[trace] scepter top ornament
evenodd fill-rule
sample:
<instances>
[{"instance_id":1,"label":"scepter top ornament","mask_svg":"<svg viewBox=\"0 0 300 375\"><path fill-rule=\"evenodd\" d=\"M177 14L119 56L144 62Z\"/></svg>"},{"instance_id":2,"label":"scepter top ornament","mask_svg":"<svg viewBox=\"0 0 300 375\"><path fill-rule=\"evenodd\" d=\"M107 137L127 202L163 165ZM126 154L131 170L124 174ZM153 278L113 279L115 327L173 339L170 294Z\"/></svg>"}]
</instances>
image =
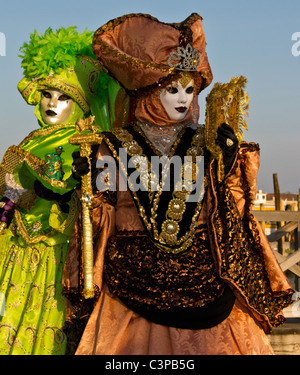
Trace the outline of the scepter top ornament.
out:
<instances>
[{"instance_id":1,"label":"scepter top ornament","mask_svg":"<svg viewBox=\"0 0 300 375\"><path fill-rule=\"evenodd\" d=\"M94 125L93 125L95 118L95 116L89 116L88 118L84 119L79 119L76 123L76 129L79 133L83 133L83 132L88 130L92 133L97 133L99 129L99 127L97 127Z\"/></svg>"}]
</instances>

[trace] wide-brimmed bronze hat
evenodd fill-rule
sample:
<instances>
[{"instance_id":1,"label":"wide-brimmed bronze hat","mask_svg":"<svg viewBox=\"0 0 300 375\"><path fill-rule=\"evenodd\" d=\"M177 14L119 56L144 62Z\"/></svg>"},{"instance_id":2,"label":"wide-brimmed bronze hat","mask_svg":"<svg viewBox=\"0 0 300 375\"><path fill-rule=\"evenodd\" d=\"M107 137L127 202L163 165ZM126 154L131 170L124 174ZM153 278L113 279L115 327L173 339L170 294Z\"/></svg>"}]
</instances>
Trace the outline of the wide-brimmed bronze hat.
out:
<instances>
[{"instance_id":1,"label":"wide-brimmed bronze hat","mask_svg":"<svg viewBox=\"0 0 300 375\"><path fill-rule=\"evenodd\" d=\"M111 76L126 89L129 95L134 95L157 85L163 85L171 78L175 78L180 72L185 71L190 72L199 79L198 93L210 84L213 78L206 52L206 44L201 15L194 13L180 23L163 23L148 14L138 14L130 14L111 20L96 31L93 41L93 48L94 54Z\"/></svg>"}]
</instances>

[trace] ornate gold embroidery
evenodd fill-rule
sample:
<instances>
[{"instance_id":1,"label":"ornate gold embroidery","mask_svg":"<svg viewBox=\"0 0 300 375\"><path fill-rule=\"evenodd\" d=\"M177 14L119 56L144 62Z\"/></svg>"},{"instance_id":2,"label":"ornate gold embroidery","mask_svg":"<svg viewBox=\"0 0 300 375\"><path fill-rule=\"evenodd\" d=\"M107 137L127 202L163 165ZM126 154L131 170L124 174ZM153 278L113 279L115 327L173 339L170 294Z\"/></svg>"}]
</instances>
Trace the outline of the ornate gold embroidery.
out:
<instances>
[{"instance_id":1,"label":"ornate gold embroidery","mask_svg":"<svg viewBox=\"0 0 300 375\"><path fill-rule=\"evenodd\" d=\"M162 223L161 232L159 236L159 240L162 242L165 242L172 245L177 243L177 237L180 230L179 224L175 220L171 220L167 219Z\"/></svg>"},{"instance_id":2,"label":"ornate gold embroidery","mask_svg":"<svg viewBox=\"0 0 300 375\"><path fill-rule=\"evenodd\" d=\"M124 129L120 128L121 129L114 129L113 132L118 139L122 142L127 142L132 141L133 138L131 134Z\"/></svg>"},{"instance_id":3,"label":"ornate gold embroidery","mask_svg":"<svg viewBox=\"0 0 300 375\"><path fill-rule=\"evenodd\" d=\"M48 78L42 79L38 81L39 88L40 90L50 88L48 87L54 88L72 96L77 103L87 112L89 111L89 105L86 97L83 91L78 87L70 84L70 81L66 81L61 78L55 77L51 77L49 76Z\"/></svg>"},{"instance_id":4,"label":"ornate gold embroidery","mask_svg":"<svg viewBox=\"0 0 300 375\"><path fill-rule=\"evenodd\" d=\"M168 210L166 214L167 217L178 221L182 220L182 216L186 209L186 205L184 203L181 199L175 198L170 201L168 206Z\"/></svg>"},{"instance_id":5,"label":"ornate gold embroidery","mask_svg":"<svg viewBox=\"0 0 300 375\"><path fill-rule=\"evenodd\" d=\"M168 65L161 65L133 58L125 54L123 54L116 49L110 46L102 40L99 36L108 31L112 30L126 20L133 17L143 16L155 21L159 21L155 18L150 15L140 14L130 14L115 19L109 22L103 26L98 29L95 33L94 41L101 46L101 48L104 52L102 53L112 53L122 61L129 63L138 67L142 66L145 68L150 68L154 70L159 70L163 72L168 72L171 74L175 73L177 69ZM188 18L184 25L186 27L193 24L198 18L202 18L198 15L194 14ZM170 24L170 26L176 28L177 24Z\"/></svg>"},{"instance_id":6,"label":"ornate gold embroidery","mask_svg":"<svg viewBox=\"0 0 300 375\"><path fill-rule=\"evenodd\" d=\"M129 156L132 156L141 155L143 150L142 149L138 144L136 141L131 141L129 142L123 142L122 146L126 149Z\"/></svg>"},{"instance_id":7,"label":"ornate gold embroidery","mask_svg":"<svg viewBox=\"0 0 300 375\"><path fill-rule=\"evenodd\" d=\"M173 191L172 196L166 215L166 219L162 224L159 230L157 220L157 212L163 189L164 179L158 182L158 177L147 169L145 173L141 175L142 181L144 185L149 187L158 186L157 192L152 190L148 191L149 199L152 204L151 211L152 215L148 218L139 198L134 189L131 189L133 197L137 203L139 210L139 214L148 230L153 232L154 239L159 242L159 245L162 250L167 252L178 253L185 251L192 243L192 237L196 229L197 223L197 219L199 215L202 203L202 199L198 201L194 214L191 221L191 225L188 231L178 239L178 235L180 228L179 224L182 220L182 216L186 208L186 201L188 196L192 190L192 184L195 179L197 168L196 164L193 162L183 166L184 169L191 168L189 178L181 172L179 178L181 179L180 186L177 190ZM112 132L121 143L129 155L134 155L134 157L142 157L148 167L152 164L144 153L142 147L134 140L132 135L124 128L113 129ZM196 151L197 156L203 154L203 150L201 146L204 144L203 135L203 127L198 127L191 142L192 153L195 157L194 148ZM105 136L104 140L112 152L113 156L118 160L119 166L127 176L127 171L126 167L122 162L113 144ZM182 130L172 148L169 157L173 156L183 134ZM146 142L149 142L142 132L138 127L138 131L144 138ZM176 245L176 249L171 249L169 245ZM133 150L127 150L133 146Z\"/></svg>"},{"instance_id":8,"label":"ornate gold embroidery","mask_svg":"<svg viewBox=\"0 0 300 375\"><path fill-rule=\"evenodd\" d=\"M177 237L180 229L178 223L182 220L182 216L186 209L186 202L188 195L192 193L193 185L195 182L199 169L194 159L192 162L184 162L180 176L181 180L181 187L176 186L175 190L172 194L172 200L170 201L166 215L167 220L162 225L162 230L158 237L160 242L165 245L166 244L181 244L183 236L179 241ZM203 128L198 128L195 135L194 135L191 143L192 147L188 149L188 153L192 153L193 157L202 155L204 150L200 147L199 138L203 132ZM200 211L202 200L200 200L192 220L191 232L187 235L192 235L193 227L196 223L196 218ZM195 147L195 143L199 145Z\"/></svg>"},{"instance_id":9,"label":"ornate gold embroidery","mask_svg":"<svg viewBox=\"0 0 300 375\"><path fill-rule=\"evenodd\" d=\"M22 91L21 92L22 97L24 98L27 103L27 99L34 90L36 89L37 85L37 80L36 80L34 81L29 82L25 89Z\"/></svg>"}]
</instances>

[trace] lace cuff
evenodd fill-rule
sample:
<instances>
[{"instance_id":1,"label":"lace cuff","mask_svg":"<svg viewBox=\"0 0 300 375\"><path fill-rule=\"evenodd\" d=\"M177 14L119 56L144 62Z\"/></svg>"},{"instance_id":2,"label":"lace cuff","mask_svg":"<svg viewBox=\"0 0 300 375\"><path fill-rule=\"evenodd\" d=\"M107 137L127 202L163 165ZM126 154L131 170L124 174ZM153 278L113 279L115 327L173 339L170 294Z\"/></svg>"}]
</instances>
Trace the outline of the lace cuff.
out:
<instances>
[{"instance_id":1,"label":"lace cuff","mask_svg":"<svg viewBox=\"0 0 300 375\"><path fill-rule=\"evenodd\" d=\"M23 187L16 183L13 174L6 173L5 177L6 189L3 195L5 197L11 200L12 202L17 203L18 199L26 192L27 192L27 189L24 189Z\"/></svg>"}]
</instances>

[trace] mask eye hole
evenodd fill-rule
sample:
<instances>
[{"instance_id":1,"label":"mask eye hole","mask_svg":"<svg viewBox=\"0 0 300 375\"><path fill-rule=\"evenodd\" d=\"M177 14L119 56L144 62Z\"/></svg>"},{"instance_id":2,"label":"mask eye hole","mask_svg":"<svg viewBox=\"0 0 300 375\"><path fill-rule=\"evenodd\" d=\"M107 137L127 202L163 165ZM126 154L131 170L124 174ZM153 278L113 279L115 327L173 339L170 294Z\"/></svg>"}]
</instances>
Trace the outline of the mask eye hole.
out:
<instances>
[{"instance_id":1,"label":"mask eye hole","mask_svg":"<svg viewBox=\"0 0 300 375\"><path fill-rule=\"evenodd\" d=\"M58 100L62 101L66 101L70 99L70 98L67 94L63 94L59 96Z\"/></svg>"},{"instance_id":2,"label":"mask eye hole","mask_svg":"<svg viewBox=\"0 0 300 375\"><path fill-rule=\"evenodd\" d=\"M186 91L187 94L192 94L194 92L194 88L195 87L191 86L187 88Z\"/></svg>"},{"instance_id":3,"label":"mask eye hole","mask_svg":"<svg viewBox=\"0 0 300 375\"><path fill-rule=\"evenodd\" d=\"M178 89L175 87L169 86L168 88L167 86L167 90L170 94L174 94L178 93Z\"/></svg>"},{"instance_id":4,"label":"mask eye hole","mask_svg":"<svg viewBox=\"0 0 300 375\"><path fill-rule=\"evenodd\" d=\"M43 98L44 97L48 99L50 99L52 97L50 92L48 91L42 91Z\"/></svg>"}]
</instances>

